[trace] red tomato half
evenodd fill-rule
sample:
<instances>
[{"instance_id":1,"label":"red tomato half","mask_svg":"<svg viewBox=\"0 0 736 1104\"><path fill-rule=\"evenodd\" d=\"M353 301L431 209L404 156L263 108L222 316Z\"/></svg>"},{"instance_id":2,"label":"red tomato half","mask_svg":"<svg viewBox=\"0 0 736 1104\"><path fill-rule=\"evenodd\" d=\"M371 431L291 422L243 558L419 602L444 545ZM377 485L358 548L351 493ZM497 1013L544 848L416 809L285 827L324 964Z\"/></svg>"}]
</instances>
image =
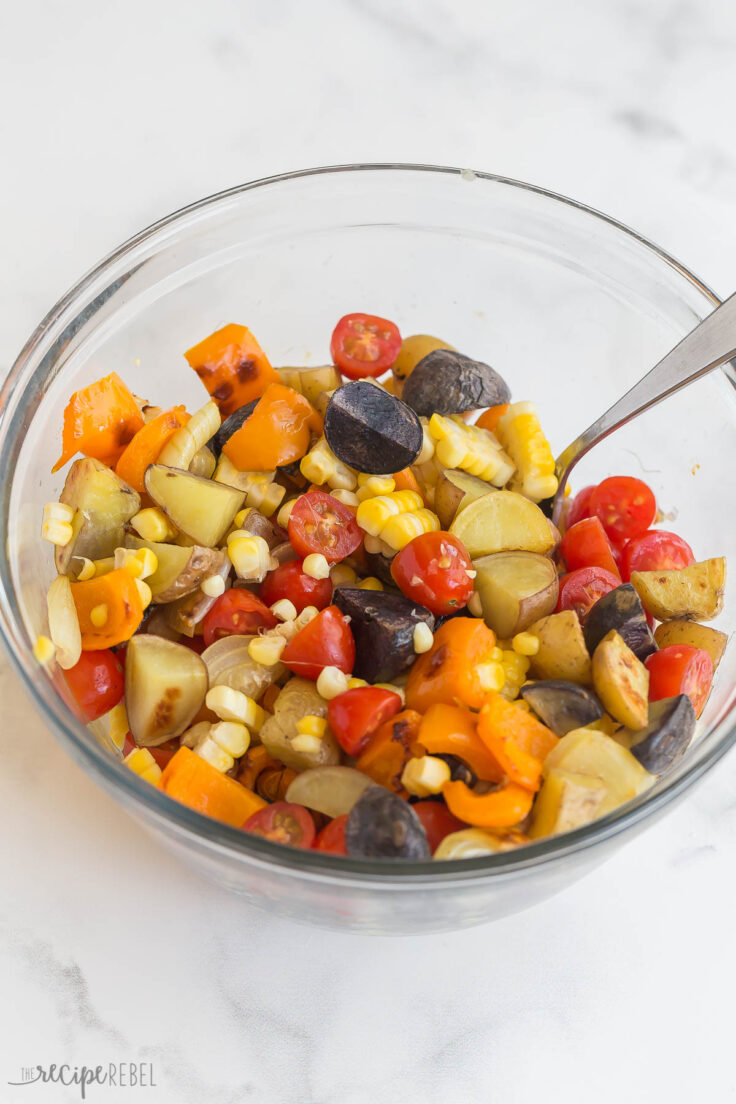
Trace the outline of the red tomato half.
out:
<instances>
[{"instance_id":1,"label":"red tomato half","mask_svg":"<svg viewBox=\"0 0 736 1104\"><path fill-rule=\"evenodd\" d=\"M245 831L256 834L275 842L302 848L311 848L315 838L315 829L312 817L306 808L297 804L283 801L279 801L262 808L248 818L242 826Z\"/></svg>"},{"instance_id":2,"label":"red tomato half","mask_svg":"<svg viewBox=\"0 0 736 1104\"><path fill-rule=\"evenodd\" d=\"M649 672L649 701L655 701L686 693L691 699L696 716L700 716L709 695L713 676L713 665L711 657L708 652L690 645L671 645L661 649L647 658L645 665Z\"/></svg>"},{"instance_id":3,"label":"red tomato half","mask_svg":"<svg viewBox=\"0 0 736 1104\"><path fill-rule=\"evenodd\" d=\"M231 588L218 598L205 616L203 623L203 634L205 645L208 646L222 637L233 635L249 635L257 633L261 629L274 628L278 621L268 608L253 593L241 588Z\"/></svg>"},{"instance_id":4,"label":"red tomato half","mask_svg":"<svg viewBox=\"0 0 736 1104\"><path fill-rule=\"evenodd\" d=\"M341 855L347 855L346 841L345 837L348 814L342 814L329 822L318 834L315 840L314 848L320 850Z\"/></svg>"},{"instance_id":5,"label":"red tomato half","mask_svg":"<svg viewBox=\"0 0 736 1104\"><path fill-rule=\"evenodd\" d=\"M599 567L618 577L619 572L608 537L598 517L591 517L579 521L566 530L559 547L559 554L564 560L568 571L586 567Z\"/></svg>"},{"instance_id":6,"label":"red tomato half","mask_svg":"<svg viewBox=\"0 0 736 1104\"><path fill-rule=\"evenodd\" d=\"M321 491L310 491L297 499L289 517L288 536L294 550L299 556L304 557L312 553L322 553L329 563L335 563L345 558L357 549L361 543L363 535L351 510L332 496Z\"/></svg>"},{"instance_id":7,"label":"red tomato half","mask_svg":"<svg viewBox=\"0 0 736 1104\"><path fill-rule=\"evenodd\" d=\"M351 379L357 379L379 376L394 364L401 346L401 336L395 324L377 316L355 313L341 318L332 334L330 350L333 361L344 375Z\"/></svg>"},{"instance_id":8,"label":"red tomato half","mask_svg":"<svg viewBox=\"0 0 736 1104\"><path fill-rule=\"evenodd\" d=\"M653 493L646 483L636 478L624 476L614 476L603 480L592 492L589 504L591 514L598 517L610 539L619 545L646 532L654 520L656 513L656 501Z\"/></svg>"},{"instance_id":9,"label":"red tomato half","mask_svg":"<svg viewBox=\"0 0 736 1104\"><path fill-rule=\"evenodd\" d=\"M649 530L641 536L629 541L623 548L620 562L623 581L629 581L632 571L658 571L683 569L696 561L691 548L683 539L675 534L661 530Z\"/></svg>"},{"instance_id":10,"label":"red tomato half","mask_svg":"<svg viewBox=\"0 0 736 1104\"><path fill-rule=\"evenodd\" d=\"M556 612L572 609L583 622L593 604L601 597L621 584L620 579L611 572L598 567L592 567L575 570L561 577Z\"/></svg>"},{"instance_id":11,"label":"red tomato half","mask_svg":"<svg viewBox=\"0 0 736 1104\"><path fill-rule=\"evenodd\" d=\"M460 540L446 532L437 531L420 535L412 540L392 559L391 574L401 591L408 597L438 615L454 612L466 605L474 590L473 578L468 573L473 571L473 565L464 546Z\"/></svg>"},{"instance_id":12,"label":"red tomato half","mask_svg":"<svg viewBox=\"0 0 736 1104\"><path fill-rule=\"evenodd\" d=\"M372 686L349 689L328 701L327 718L329 726L343 750L351 756L359 756L372 734L386 721L400 711L402 704L400 696L383 688Z\"/></svg>"},{"instance_id":13,"label":"red tomato half","mask_svg":"<svg viewBox=\"0 0 736 1104\"><path fill-rule=\"evenodd\" d=\"M355 660L355 643L347 622L338 607L330 605L299 631L287 645L281 657L281 662L295 674L315 681L326 666L335 666L347 674L351 674Z\"/></svg>"},{"instance_id":14,"label":"red tomato half","mask_svg":"<svg viewBox=\"0 0 736 1104\"><path fill-rule=\"evenodd\" d=\"M72 694L86 721L91 722L102 716L119 703L123 696L124 686L124 678L123 669L119 657L109 649L93 651L83 651L79 660L75 666L62 672Z\"/></svg>"},{"instance_id":15,"label":"red tomato half","mask_svg":"<svg viewBox=\"0 0 736 1104\"><path fill-rule=\"evenodd\" d=\"M570 501L564 516L564 521L566 529L570 528L579 521L591 516L590 501L592 493L595 489L595 485L590 485L581 489Z\"/></svg>"},{"instance_id":16,"label":"red tomato half","mask_svg":"<svg viewBox=\"0 0 736 1104\"><path fill-rule=\"evenodd\" d=\"M260 597L268 607L282 599L291 600L299 614L307 606L314 606L321 610L330 604L333 588L330 578L316 579L303 572L303 560L293 560L282 564L266 576L260 588Z\"/></svg>"},{"instance_id":17,"label":"red tomato half","mask_svg":"<svg viewBox=\"0 0 736 1104\"><path fill-rule=\"evenodd\" d=\"M427 836L431 852L434 853L439 845L446 836L452 833L467 828L467 824L461 821L452 814L443 802L427 800L417 802L412 805L413 810L419 818Z\"/></svg>"}]
</instances>

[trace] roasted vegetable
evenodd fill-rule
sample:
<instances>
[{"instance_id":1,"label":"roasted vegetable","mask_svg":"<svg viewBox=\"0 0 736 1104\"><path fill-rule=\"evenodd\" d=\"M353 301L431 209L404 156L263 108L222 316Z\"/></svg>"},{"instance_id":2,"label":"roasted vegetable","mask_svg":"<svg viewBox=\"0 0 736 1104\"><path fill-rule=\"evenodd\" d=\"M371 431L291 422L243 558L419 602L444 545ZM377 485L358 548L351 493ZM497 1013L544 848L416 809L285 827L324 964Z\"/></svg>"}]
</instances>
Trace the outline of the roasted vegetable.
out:
<instances>
[{"instance_id":1,"label":"roasted vegetable","mask_svg":"<svg viewBox=\"0 0 736 1104\"><path fill-rule=\"evenodd\" d=\"M606 786L606 794L598 809L598 816L604 815L652 786L655 780L631 754L611 737L588 727L571 731L561 739L545 760L544 773L546 779L557 769L600 779ZM543 788L537 802L542 800Z\"/></svg>"},{"instance_id":2,"label":"roasted vegetable","mask_svg":"<svg viewBox=\"0 0 736 1104\"><path fill-rule=\"evenodd\" d=\"M536 503L556 494L558 483L555 473L555 463L550 446L541 428L535 404L529 402L518 402L510 405L507 410L499 419L496 426L496 436L516 467L513 486Z\"/></svg>"},{"instance_id":3,"label":"roasted vegetable","mask_svg":"<svg viewBox=\"0 0 736 1104\"><path fill-rule=\"evenodd\" d=\"M342 766L323 766L313 769L309 769L297 775L290 785L286 793L286 800L309 808L333 818L348 813L367 787L375 784L369 776L353 768Z\"/></svg>"},{"instance_id":4,"label":"roasted vegetable","mask_svg":"<svg viewBox=\"0 0 736 1104\"><path fill-rule=\"evenodd\" d=\"M499 788L486 793L477 793L472 790L463 781L452 781L444 784L443 793L450 812L459 819L475 827L488 828L504 828L518 826L528 815L531 809L534 795L532 790L513 782L507 781Z\"/></svg>"},{"instance_id":5,"label":"roasted vegetable","mask_svg":"<svg viewBox=\"0 0 736 1104\"><path fill-rule=\"evenodd\" d=\"M528 841L521 833L496 833L478 828L468 828L446 835L433 854L433 860L465 859L480 857L490 854L510 850Z\"/></svg>"},{"instance_id":6,"label":"roasted vegetable","mask_svg":"<svg viewBox=\"0 0 736 1104\"><path fill-rule=\"evenodd\" d=\"M679 760L689 745L695 729L696 717L690 697L684 693L676 697L664 699L650 703L648 725L641 730L621 729L615 733L614 739L630 751L646 770L655 775L661 775Z\"/></svg>"},{"instance_id":7,"label":"roasted vegetable","mask_svg":"<svg viewBox=\"0 0 736 1104\"><path fill-rule=\"evenodd\" d=\"M607 785L600 777L555 767L549 771L535 802L529 834L531 839L543 838L567 832L591 823L603 814L602 810L608 795Z\"/></svg>"},{"instance_id":8,"label":"roasted vegetable","mask_svg":"<svg viewBox=\"0 0 736 1104\"><path fill-rule=\"evenodd\" d=\"M433 615L425 608L400 595L385 591L371 591L348 586L335 589L333 603L350 619L350 629L355 641L356 650L355 675L370 682L389 682L413 663L416 656L414 649L414 628L422 622L432 629L434 625Z\"/></svg>"},{"instance_id":9,"label":"roasted vegetable","mask_svg":"<svg viewBox=\"0 0 736 1104\"><path fill-rule=\"evenodd\" d=\"M531 625L529 629L539 640L539 648L535 655L531 657L531 667L530 672L534 677L544 679L565 679L581 685L590 684L592 676L590 656L585 645L582 629L577 615L571 609L559 613L555 613Z\"/></svg>"},{"instance_id":10,"label":"roasted vegetable","mask_svg":"<svg viewBox=\"0 0 736 1104\"><path fill-rule=\"evenodd\" d=\"M186 731L203 705L208 686L207 669L200 656L187 647L150 634L137 634L128 643L125 665L125 705L133 738L140 746L156 746Z\"/></svg>"},{"instance_id":11,"label":"roasted vegetable","mask_svg":"<svg viewBox=\"0 0 736 1104\"><path fill-rule=\"evenodd\" d=\"M313 682L304 678L294 677L287 682L276 699L273 716L266 721L260 732L261 741L270 755L299 772L312 768L338 765L340 758L340 749L329 728L319 740L319 748L314 751L299 751L292 746L292 742L298 735L297 723L305 716L326 717L328 703L319 695Z\"/></svg>"},{"instance_id":12,"label":"roasted vegetable","mask_svg":"<svg viewBox=\"0 0 736 1104\"><path fill-rule=\"evenodd\" d=\"M80 626L83 650L88 651L112 647L128 640L139 627L143 618L143 604L137 580L123 567L81 582L72 582L70 587Z\"/></svg>"},{"instance_id":13,"label":"roasted vegetable","mask_svg":"<svg viewBox=\"0 0 736 1104\"><path fill-rule=\"evenodd\" d=\"M265 540L271 551L277 548L288 540L287 533L277 524L269 518L265 517L260 511L254 508L249 508L243 518L239 517L237 521L237 528Z\"/></svg>"},{"instance_id":14,"label":"roasted vegetable","mask_svg":"<svg viewBox=\"0 0 736 1104\"><path fill-rule=\"evenodd\" d=\"M627 727L642 730L647 724L649 675L645 667L615 630L611 630L597 645L592 662L592 674L594 687L604 707L610 715Z\"/></svg>"},{"instance_id":15,"label":"roasted vegetable","mask_svg":"<svg viewBox=\"0 0 736 1104\"><path fill-rule=\"evenodd\" d=\"M254 661L249 655L248 646L254 638L250 636L230 635L217 640L202 652L202 659L207 667L210 687L224 685L240 691L257 702L269 687L286 675L286 669L280 662L270 666L264 666Z\"/></svg>"},{"instance_id":16,"label":"roasted vegetable","mask_svg":"<svg viewBox=\"0 0 736 1104\"><path fill-rule=\"evenodd\" d=\"M200 587L171 603L166 604L164 608L168 624L176 631L191 638L195 636L201 623L219 596L215 593L208 593ZM221 560L217 561L211 574L222 579L226 586L232 567L228 556L223 553Z\"/></svg>"},{"instance_id":17,"label":"roasted vegetable","mask_svg":"<svg viewBox=\"0 0 736 1104\"><path fill-rule=\"evenodd\" d=\"M544 724L560 737L575 729L592 724L603 716L603 709L595 695L588 690L572 682L559 679L551 679L529 683L521 688L520 695L531 707Z\"/></svg>"},{"instance_id":18,"label":"roasted vegetable","mask_svg":"<svg viewBox=\"0 0 736 1104\"><path fill-rule=\"evenodd\" d=\"M172 602L198 589L205 579L220 572L224 564L228 563L226 553L197 545L186 547L170 544L146 541L129 533L125 539L126 547L134 549L148 548L156 555L158 563L156 571L145 580L151 590L154 602L160 604Z\"/></svg>"},{"instance_id":19,"label":"roasted vegetable","mask_svg":"<svg viewBox=\"0 0 736 1104\"><path fill-rule=\"evenodd\" d=\"M475 558L502 551L523 550L544 555L554 546L554 538L547 520L538 506L519 494L508 491L494 491L469 503L455 518L449 530L464 543L470 557Z\"/></svg>"},{"instance_id":20,"label":"roasted vegetable","mask_svg":"<svg viewBox=\"0 0 736 1104\"><path fill-rule=\"evenodd\" d=\"M218 430L208 442L208 446L216 458L220 458L224 445L236 431L240 429L253 412L258 402L257 398L241 406L223 420Z\"/></svg>"},{"instance_id":21,"label":"roasted vegetable","mask_svg":"<svg viewBox=\"0 0 736 1104\"><path fill-rule=\"evenodd\" d=\"M475 587L481 603L485 622L500 638L507 639L525 630L536 621L554 612L558 595L558 576L554 564L548 557L525 551L498 552L475 560L472 567L476 570Z\"/></svg>"},{"instance_id":22,"label":"roasted vegetable","mask_svg":"<svg viewBox=\"0 0 736 1104\"><path fill-rule=\"evenodd\" d=\"M436 704L429 707L421 720L417 737L419 744L431 754L460 760L470 768L473 775L485 781L500 782L503 778L503 771L498 761L477 733L478 715L471 710L448 704ZM453 770L453 781L462 776ZM461 777L469 783L473 778Z\"/></svg>"},{"instance_id":23,"label":"roasted vegetable","mask_svg":"<svg viewBox=\"0 0 736 1104\"><path fill-rule=\"evenodd\" d=\"M657 649L640 600L636 591L630 583L626 583L603 595L591 608L586 617L584 629L584 637L588 652L592 655L600 641L612 630L616 630L627 645L642 662Z\"/></svg>"},{"instance_id":24,"label":"roasted vegetable","mask_svg":"<svg viewBox=\"0 0 736 1104\"><path fill-rule=\"evenodd\" d=\"M552 731L518 703L508 701L496 692L490 692L486 696L478 721L478 735L491 753L508 779L528 789L535 790L539 788L543 764L551 750L556 746L558 739Z\"/></svg>"},{"instance_id":25,"label":"roasted vegetable","mask_svg":"<svg viewBox=\"0 0 736 1104\"><path fill-rule=\"evenodd\" d=\"M377 783L404 797L408 797L401 780L404 767L410 758L423 754L423 748L417 737L422 717L412 710L405 710L396 714L378 728L370 737L368 742L356 762L356 768Z\"/></svg>"},{"instance_id":26,"label":"roasted vegetable","mask_svg":"<svg viewBox=\"0 0 736 1104\"><path fill-rule=\"evenodd\" d=\"M418 414L430 416L434 413L453 414L509 402L510 390L501 376L489 366L456 352L445 349L438 349L429 353L417 364L404 384L402 394L403 398Z\"/></svg>"},{"instance_id":27,"label":"roasted vegetable","mask_svg":"<svg viewBox=\"0 0 736 1104\"><path fill-rule=\"evenodd\" d=\"M278 383L272 383L267 387L250 416L223 444L222 453L242 472L260 472L271 471L283 464L289 464L302 458L309 448L312 433L319 434L322 430L322 418L306 399L295 391Z\"/></svg>"},{"instance_id":28,"label":"roasted vegetable","mask_svg":"<svg viewBox=\"0 0 736 1104\"><path fill-rule=\"evenodd\" d=\"M411 668L406 686L406 703L408 707L422 713L435 703L466 705L472 709L480 709L488 688L487 678L495 646L495 634L481 621L475 618L457 617L444 623L435 633L432 648L418 656Z\"/></svg>"},{"instance_id":29,"label":"roasted vegetable","mask_svg":"<svg viewBox=\"0 0 736 1104\"><path fill-rule=\"evenodd\" d=\"M52 469L55 473L78 451L112 466L116 463L126 446L144 423L135 398L117 374L113 373L73 393L64 411L62 455Z\"/></svg>"},{"instance_id":30,"label":"roasted vegetable","mask_svg":"<svg viewBox=\"0 0 736 1104\"><path fill-rule=\"evenodd\" d=\"M460 416L448 417L434 413L429 421L428 434L435 447L434 459L446 469L460 469L500 488L505 487L515 470L512 460L504 451L494 435L474 425L467 425Z\"/></svg>"},{"instance_id":31,"label":"roasted vegetable","mask_svg":"<svg viewBox=\"0 0 736 1104\"><path fill-rule=\"evenodd\" d=\"M489 493L493 488L485 481L464 471L444 468L437 481L434 494L434 509L438 516L443 529L448 529L457 514L471 502Z\"/></svg>"},{"instance_id":32,"label":"roasted vegetable","mask_svg":"<svg viewBox=\"0 0 736 1104\"><path fill-rule=\"evenodd\" d=\"M116 474L137 492L142 493L144 489L144 478L147 467L158 460L160 454L167 442L179 428L189 422L189 416L186 412L184 406L176 406L171 409L163 412L141 427L127 446L116 465Z\"/></svg>"},{"instance_id":33,"label":"roasted vegetable","mask_svg":"<svg viewBox=\"0 0 736 1104\"><path fill-rule=\"evenodd\" d=\"M393 392L397 397L401 397L403 386L419 362L430 353L440 349L454 351L454 347L448 343L429 335L419 334L407 336L403 340L397 357L391 368L394 388Z\"/></svg>"},{"instance_id":34,"label":"roasted vegetable","mask_svg":"<svg viewBox=\"0 0 736 1104\"><path fill-rule=\"evenodd\" d=\"M285 367L277 369L279 376L284 384L302 394L308 401L314 405L323 393L333 391L342 385L342 378L337 368L333 365L308 368L299 368Z\"/></svg>"},{"instance_id":35,"label":"roasted vegetable","mask_svg":"<svg viewBox=\"0 0 736 1104\"><path fill-rule=\"evenodd\" d=\"M185 357L218 405L223 417L227 417L244 404L258 398L269 384L278 380L278 376L251 331L242 325L228 324L185 352Z\"/></svg>"},{"instance_id":36,"label":"roasted vegetable","mask_svg":"<svg viewBox=\"0 0 736 1104\"><path fill-rule=\"evenodd\" d=\"M661 648L677 644L686 644L707 651L711 656L714 672L721 659L728 641L728 635L709 626L702 625L696 622L685 620L672 620L658 625L654 634L655 643Z\"/></svg>"},{"instance_id":37,"label":"roasted vegetable","mask_svg":"<svg viewBox=\"0 0 736 1104\"><path fill-rule=\"evenodd\" d=\"M716 617L722 610L726 575L726 560L722 556L693 564L680 570L632 572L631 582L637 591L645 609L657 620L684 619L698 621L708 621Z\"/></svg>"},{"instance_id":38,"label":"roasted vegetable","mask_svg":"<svg viewBox=\"0 0 736 1104\"><path fill-rule=\"evenodd\" d=\"M146 490L151 497L177 527L197 544L209 547L219 544L232 523L243 502L244 493L229 486L196 476L186 471L154 464L147 469L145 478Z\"/></svg>"},{"instance_id":39,"label":"roasted vegetable","mask_svg":"<svg viewBox=\"0 0 736 1104\"><path fill-rule=\"evenodd\" d=\"M82 566L82 559L98 560L111 556L124 541L124 526L140 509L140 496L107 466L97 459L85 458L74 461L67 475L59 501L73 508L75 512L72 521L72 537L66 545L55 547L55 561L59 574L75 574Z\"/></svg>"},{"instance_id":40,"label":"roasted vegetable","mask_svg":"<svg viewBox=\"0 0 736 1104\"><path fill-rule=\"evenodd\" d=\"M204 814L236 827L240 828L249 817L266 805L264 800L232 778L222 773L187 747L181 747L165 767L158 786L170 797Z\"/></svg>"},{"instance_id":41,"label":"roasted vegetable","mask_svg":"<svg viewBox=\"0 0 736 1104\"><path fill-rule=\"evenodd\" d=\"M423 431L417 415L405 404L374 384L364 381L355 381L344 385L336 390L327 407L324 430L328 445L337 458L353 469L366 473L381 474L393 474L413 464L419 455L423 445Z\"/></svg>"},{"instance_id":42,"label":"roasted vegetable","mask_svg":"<svg viewBox=\"0 0 736 1104\"><path fill-rule=\"evenodd\" d=\"M351 808L346 826L346 842L347 852L350 857L383 858L398 858L416 860L429 859L431 854L424 828L409 804L396 795L376 785L370 785Z\"/></svg>"}]
</instances>

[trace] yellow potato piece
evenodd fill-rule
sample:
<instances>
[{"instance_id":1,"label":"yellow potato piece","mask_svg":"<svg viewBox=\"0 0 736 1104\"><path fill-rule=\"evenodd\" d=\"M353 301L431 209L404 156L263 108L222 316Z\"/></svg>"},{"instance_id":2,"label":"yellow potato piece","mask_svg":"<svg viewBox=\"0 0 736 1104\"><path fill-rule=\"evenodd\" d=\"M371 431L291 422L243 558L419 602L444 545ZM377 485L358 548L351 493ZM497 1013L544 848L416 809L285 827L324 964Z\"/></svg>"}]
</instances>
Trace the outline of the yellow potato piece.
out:
<instances>
[{"instance_id":1,"label":"yellow potato piece","mask_svg":"<svg viewBox=\"0 0 736 1104\"><path fill-rule=\"evenodd\" d=\"M528 630L539 638L539 650L531 659L530 673L532 677L543 679L565 679L581 685L589 685L592 679L591 660L585 644L583 633L578 617L572 610L568 610L552 614L532 624Z\"/></svg>"},{"instance_id":2,"label":"yellow potato piece","mask_svg":"<svg viewBox=\"0 0 736 1104\"><path fill-rule=\"evenodd\" d=\"M523 496L515 492L498 490L472 501L458 513L449 530L463 542L471 558L482 556L501 551L521 550L543 554L549 552L554 545L554 537L547 519L540 508Z\"/></svg>"},{"instance_id":3,"label":"yellow potato piece","mask_svg":"<svg viewBox=\"0 0 736 1104\"><path fill-rule=\"evenodd\" d=\"M594 776L577 773L556 767L549 772L535 801L532 824L529 832L530 838L537 839L566 832L590 823L597 818L607 797L606 783Z\"/></svg>"},{"instance_id":4,"label":"yellow potato piece","mask_svg":"<svg viewBox=\"0 0 736 1104\"><path fill-rule=\"evenodd\" d=\"M648 698L649 674L647 670L615 630L611 630L596 647L592 661L593 685L604 707L609 714L628 728L639 729L646 727L648 717Z\"/></svg>"},{"instance_id":5,"label":"yellow potato piece","mask_svg":"<svg viewBox=\"0 0 736 1104\"><path fill-rule=\"evenodd\" d=\"M631 582L637 591L645 609L657 620L685 619L696 621L709 621L716 617L722 610L726 576L726 561L723 556L699 562L678 570L642 572L632 572Z\"/></svg>"},{"instance_id":6,"label":"yellow potato piece","mask_svg":"<svg viewBox=\"0 0 736 1104\"><path fill-rule=\"evenodd\" d=\"M714 671L720 662L728 641L728 635L709 626L686 620L673 620L664 622L657 627L654 634L655 641L660 649L671 645L686 644L706 651L711 655Z\"/></svg>"}]
</instances>

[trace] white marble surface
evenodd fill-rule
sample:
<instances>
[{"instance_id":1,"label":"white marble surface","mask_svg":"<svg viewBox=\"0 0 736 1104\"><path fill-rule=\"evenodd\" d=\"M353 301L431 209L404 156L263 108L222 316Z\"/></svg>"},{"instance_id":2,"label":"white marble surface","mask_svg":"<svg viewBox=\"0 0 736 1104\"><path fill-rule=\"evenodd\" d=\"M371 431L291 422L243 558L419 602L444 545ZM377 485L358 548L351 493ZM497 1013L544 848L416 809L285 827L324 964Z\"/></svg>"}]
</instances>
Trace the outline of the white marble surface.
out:
<instances>
[{"instance_id":1,"label":"white marble surface","mask_svg":"<svg viewBox=\"0 0 736 1104\"><path fill-rule=\"evenodd\" d=\"M522 916L464 934L397 940L335 935L268 918L200 882L173 862L61 753L2 664L0 679L4 845L1 850L0 1100L79 1100L78 1089L7 1086L26 1064L152 1061L157 1088L137 1091L161 1102L296 1104L504 1104L733 1099L732 1018L736 758L732 756L676 811L581 884ZM0 185L0 365L7 366L38 319L76 277L119 241L170 209L234 183L291 168L356 160L409 160L469 165L540 183L606 210L661 243L723 294L736 286L736 185L732 89L736 60L736 8L726 0L557 0L292 2L132 0L123 5L29 0L0 10L0 131L4 156ZM135 1100L134 1091L89 1088L88 1100Z\"/></svg>"}]
</instances>

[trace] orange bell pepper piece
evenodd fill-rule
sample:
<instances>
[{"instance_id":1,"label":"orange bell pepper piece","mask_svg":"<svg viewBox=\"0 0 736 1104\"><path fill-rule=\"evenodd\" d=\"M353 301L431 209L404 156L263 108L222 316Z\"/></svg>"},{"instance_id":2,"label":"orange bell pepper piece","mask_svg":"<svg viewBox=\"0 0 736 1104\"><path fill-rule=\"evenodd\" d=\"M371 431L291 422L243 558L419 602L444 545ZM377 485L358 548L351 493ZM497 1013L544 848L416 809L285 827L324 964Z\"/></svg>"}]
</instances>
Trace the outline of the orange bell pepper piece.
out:
<instances>
[{"instance_id":1,"label":"orange bell pepper piece","mask_svg":"<svg viewBox=\"0 0 736 1104\"><path fill-rule=\"evenodd\" d=\"M533 791L540 788L544 760L557 743L559 738L535 717L515 703L507 700L497 693L491 692L487 696L479 717L478 733L482 741L497 760L509 779Z\"/></svg>"},{"instance_id":2,"label":"orange bell pepper piece","mask_svg":"<svg viewBox=\"0 0 736 1104\"><path fill-rule=\"evenodd\" d=\"M421 490L418 482L411 468L406 468L393 475L395 486L395 491L410 490L415 492L421 495Z\"/></svg>"},{"instance_id":3,"label":"orange bell pepper piece","mask_svg":"<svg viewBox=\"0 0 736 1104\"><path fill-rule=\"evenodd\" d=\"M56 473L77 451L111 466L115 464L126 446L144 423L141 413L131 392L115 372L73 393L64 411L62 442L62 455L51 470Z\"/></svg>"},{"instance_id":4,"label":"orange bell pepper piece","mask_svg":"<svg viewBox=\"0 0 736 1104\"><path fill-rule=\"evenodd\" d=\"M241 827L250 816L266 805L264 800L232 778L222 773L187 747L180 747L163 771L158 785L167 795L197 811L236 827Z\"/></svg>"},{"instance_id":5,"label":"orange bell pepper piece","mask_svg":"<svg viewBox=\"0 0 736 1104\"><path fill-rule=\"evenodd\" d=\"M507 403L490 407L482 413L475 423L479 427L494 432L499 420L508 410L509 404Z\"/></svg>"},{"instance_id":6,"label":"orange bell pepper piece","mask_svg":"<svg viewBox=\"0 0 736 1104\"><path fill-rule=\"evenodd\" d=\"M481 780L499 782L504 778L504 772L497 760L477 734L478 715L465 708L437 702L428 709L421 722L418 739L429 754L448 754L455 755L466 763Z\"/></svg>"},{"instance_id":7,"label":"orange bell pepper piece","mask_svg":"<svg viewBox=\"0 0 736 1104\"><path fill-rule=\"evenodd\" d=\"M371 737L355 764L357 769L366 774L379 784L408 799L408 793L401 784L401 776L405 765L410 758L420 756L425 752L417 737L422 719L419 714L411 710L403 710L379 727Z\"/></svg>"},{"instance_id":8,"label":"orange bell pepper piece","mask_svg":"<svg viewBox=\"0 0 736 1104\"><path fill-rule=\"evenodd\" d=\"M140 625L143 617L143 605L134 577L127 571L121 568L83 582L71 582L71 590L80 624L83 650L95 650L108 648L128 640ZM100 624L94 623L99 618Z\"/></svg>"},{"instance_id":9,"label":"orange bell pepper piece","mask_svg":"<svg viewBox=\"0 0 736 1104\"><path fill-rule=\"evenodd\" d=\"M156 461L165 444L177 429L190 420L184 406L177 406L162 413L140 428L125 449L118 461L114 471L135 490L140 493L145 492L144 479L146 468Z\"/></svg>"},{"instance_id":10,"label":"orange bell pepper piece","mask_svg":"<svg viewBox=\"0 0 736 1104\"><path fill-rule=\"evenodd\" d=\"M533 798L532 791L509 781L500 789L484 794L477 794L462 781L446 782L442 792L450 812L459 819L475 827L490 828L502 828L515 826L526 817L531 809Z\"/></svg>"},{"instance_id":11,"label":"orange bell pepper piece","mask_svg":"<svg viewBox=\"0 0 736 1104\"><path fill-rule=\"evenodd\" d=\"M303 457L308 450L312 432L322 433L322 419L306 398L290 388L276 382L268 386L248 419L225 443L223 450L230 461L241 471L271 471L278 466L290 463Z\"/></svg>"},{"instance_id":12,"label":"orange bell pepper piece","mask_svg":"<svg viewBox=\"0 0 736 1104\"><path fill-rule=\"evenodd\" d=\"M435 703L460 704L479 710L486 694L477 667L490 661L490 654L495 646L496 636L479 618L458 617L445 622L435 634L432 649L418 657L411 669L406 687L406 705L422 713Z\"/></svg>"},{"instance_id":13,"label":"orange bell pepper piece","mask_svg":"<svg viewBox=\"0 0 736 1104\"><path fill-rule=\"evenodd\" d=\"M228 324L188 350L184 354L188 362L202 381L221 412L223 419L240 407L261 396L269 385L279 381L280 377L272 367L259 344L249 329L240 325Z\"/></svg>"}]
</instances>

